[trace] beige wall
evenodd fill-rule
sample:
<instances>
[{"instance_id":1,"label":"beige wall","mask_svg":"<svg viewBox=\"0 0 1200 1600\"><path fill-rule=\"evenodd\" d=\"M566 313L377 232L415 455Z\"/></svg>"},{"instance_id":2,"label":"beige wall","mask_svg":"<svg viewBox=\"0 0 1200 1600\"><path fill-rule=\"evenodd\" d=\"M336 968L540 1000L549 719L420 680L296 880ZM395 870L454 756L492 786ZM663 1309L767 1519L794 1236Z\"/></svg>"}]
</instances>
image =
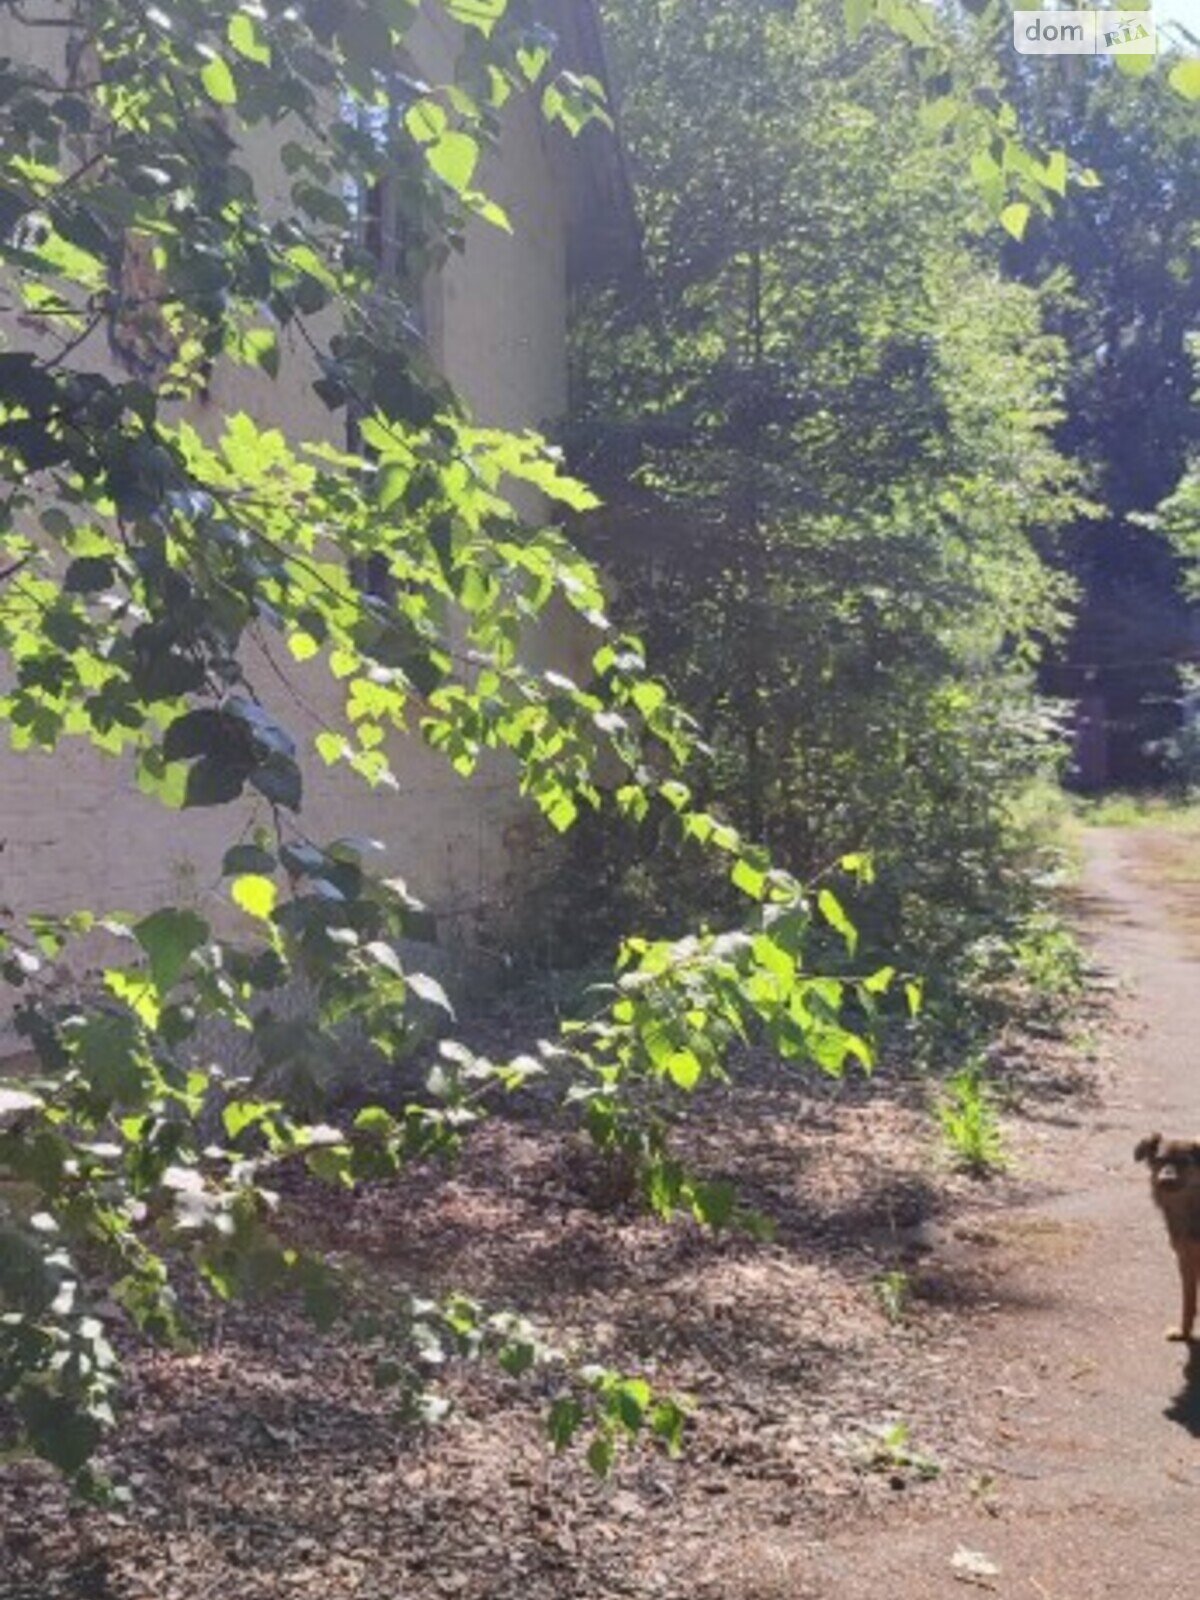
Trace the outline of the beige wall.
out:
<instances>
[{"instance_id":1,"label":"beige wall","mask_svg":"<svg viewBox=\"0 0 1200 1600\"><path fill-rule=\"evenodd\" d=\"M225 903L219 884L222 851L256 815L253 804L174 814L137 793L127 764L70 741L51 756L0 751L0 904L19 914L77 908L139 911L182 899L210 911ZM438 361L482 423L548 427L564 412L566 393L566 269L564 197L543 129L532 106L515 107L499 153L492 157L483 181L511 214L514 236L482 223L471 224L464 255L451 261L429 292L429 335ZM383 840L387 854L376 858L389 874L400 875L440 914L447 935L472 944L481 918L494 924L511 915L532 828L530 810L516 795L512 769L498 759L467 785L416 740L396 739L390 752L400 789L371 792L342 770L326 768L314 754L305 760L304 827L316 841L359 834ZM260 373L226 367L214 375L210 400L196 418L205 428L240 408L301 438L341 428L300 379L306 356L285 341L283 380L275 384ZM280 643L270 648L295 688L286 691L267 663L254 663L253 678L285 725L307 746L323 724L339 721L338 689L315 662L298 672ZM63 35L51 30L29 30L7 16L0 20L0 53L55 66ZM533 654L583 672L587 642L561 624L535 642ZM446 40L429 40L428 55L445 56ZM105 352L97 346L77 358L93 365ZM274 165L267 148L261 164L269 186ZM436 80L437 60L423 70ZM30 335L0 328L11 339Z\"/></svg>"}]
</instances>

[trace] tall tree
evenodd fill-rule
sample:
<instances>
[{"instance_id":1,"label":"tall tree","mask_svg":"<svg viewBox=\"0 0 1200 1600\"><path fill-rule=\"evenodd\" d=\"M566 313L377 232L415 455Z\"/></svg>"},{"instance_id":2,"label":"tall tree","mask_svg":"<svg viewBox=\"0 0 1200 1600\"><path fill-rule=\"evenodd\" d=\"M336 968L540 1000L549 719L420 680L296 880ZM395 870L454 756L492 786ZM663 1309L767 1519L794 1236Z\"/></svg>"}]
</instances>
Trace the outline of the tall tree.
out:
<instances>
[{"instance_id":1,"label":"tall tree","mask_svg":"<svg viewBox=\"0 0 1200 1600\"><path fill-rule=\"evenodd\" d=\"M1044 728L1030 690L1035 641L1058 630L1067 594L1037 549L1074 508L1073 473L1049 437L1059 412L1060 346L1041 331L1039 294L1002 280L986 149L967 161L948 132L958 101L933 97L905 51L884 34L849 36L839 8L811 0L796 6L638 0L608 8L616 72L647 232L648 284L639 302L594 305L579 334L579 460L603 485L632 474L644 489L643 503L607 517L597 549L619 575L619 595L716 751L706 779L715 798L801 873L819 870L847 837L874 853L881 874L872 898L878 931L947 971L995 924L1009 878L1005 809L1030 772ZM981 43L965 39L980 96L998 76ZM1066 157L1045 157L1046 183L1066 189Z\"/></svg>"},{"instance_id":2,"label":"tall tree","mask_svg":"<svg viewBox=\"0 0 1200 1600\"><path fill-rule=\"evenodd\" d=\"M1060 445L1088 467L1097 510L1074 523L1065 547L1066 562L1082 584L1082 602L1074 634L1047 681L1072 698L1085 690L1104 699L1111 726L1111 779L1143 782L1161 771L1153 751L1176 718L1177 664L1191 648L1188 612L1170 547L1139 520L1173 490L1200 438L1187 340L1200 315L1195 218L1200 207L1200 133L1194 107L1180 96L1166 71L1131 80L1109 64L1080 59L1048 71L1043 60L1022 60L1012 88L1026 123L1048 141L1067 139L1092 180L1071 190L1051 225L1033 223L1023 247L1009 252L1012 271L1031 284L1059 275L1062 292L1051 300L1051 324L1065 340L1070 354Z\"/></svg>"}]
</instances>

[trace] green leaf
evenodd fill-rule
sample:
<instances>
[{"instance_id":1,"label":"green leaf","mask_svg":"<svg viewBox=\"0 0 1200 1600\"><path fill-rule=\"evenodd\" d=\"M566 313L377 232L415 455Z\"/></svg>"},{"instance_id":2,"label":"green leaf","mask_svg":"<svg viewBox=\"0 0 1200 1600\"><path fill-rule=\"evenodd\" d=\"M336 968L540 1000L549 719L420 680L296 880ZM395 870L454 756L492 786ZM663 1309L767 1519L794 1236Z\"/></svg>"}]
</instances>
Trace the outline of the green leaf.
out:
<instances>
[{"instance_id":1,"label":"green leaf","mask_svg":"<svg viewBox=\"0 0 1200 1600\"><path fill-rule=\"evenodd\" d=\"M354 1122L355 1129L366 1134L387 1139L395 1132L396 1124L390 1113L381 1107L366 1107L356 1115Z\"/></svg>"},{"instance_id":2,"label":"green leaf","mask_svg":"<svg viewBox=\"0 0 1200 1600\"><path fill-rule=\"evenodd\" d=\"M193 952L205 943L211 935L209 924L195 912L184 909L163 908L134 924L132 931L136 940L147 954L155 987L161 996L174 987Z\"/></svg>"},{"instance_id":3,"label":"green leaf","mask_svg":"<svg viewBox=\"0 0 1200 1600\"><path fill-rule=\"evenodd\" d=\"M276 907L278 896L277 886L270 878L257 874L248 874L237 879L232 885L231 894L237 905L249 915L263 921L269 921Z\"/></svg>"},{"instance_id":4,"label":"green leaf","mask_svg":"<svg viewBox=\"0 0 1200 1600\"><path fill-rule=\"evenodd\" d=\"M1171 87L1177 94L1190 101L1200 100L1200 56L1194 56L1178 62L1172 67L1168 75L1168 81Z\"/></svg>"},{"instance_id":5,"label":"green leaf","mask_svg":"<svg viewBox=\"0 0 1200 1600\"><path fill-rule=\"evenodd\" d=\"M316 750L325 764L332 766L343 757L348 748L347 742L344 736L330 730L326 730L317 734L314 741Z\"/></svg>"},{"instance_id":6,"label":"green leaf","mask_svg":"<svg viewBox=\"0 0 1200 1600\"><path fill-rule=\"evenodd\" d=\"M953 95L947 95L926 103L920 109L918 115L920 120L926 127L939 132L946 128L958 119L964 109L962 101Z\"/></svg>"},{"instance_id":7,"label":"green leaf","mask_svg":"<svg viewBox=\"0 0 1200 1600\"><path fill-rule=\"evenodd\" d=\"M535 85L551 59L549 50L541 46L517 50L516 57L518 67L528 83Z\"/></svg>"},{"instance_id":8,"label":"green leaf","mask_svg":"<svg viewBox=\"0 0 1200 1600\"><path fill-rule=\"evenodd\" d=\"M245 1101L234 1101L227 1104L222 1110L222 1119L227 1135L231 1139L235 1139L248 1128L257 1125L279 1110L278 1104L268 1102Z\"/></svg>"},{"instance_id":9,"label":"green leaf","mask_svg":"<svg viewBox=\"0 0 1200 1600\"><path fill-rule=\"evenodd\" d=\"M248 776L248 782L273 804L295 811L299 811L302 798L302 775L298 764L289 756L276 752L251 770Z\"/></svg>"},{"instance_id":10,"label":"green leaf","mask_svg":"<svg viewBox=\"0 0 1200 1600\"><path fill-rule=\"evenodd\" d=\"M407 975L407 982L413 993L426 1002L442 1010L450 1016L454 1017L454 1009L441 984L428 974L416 972Z\"/></svg>"},{"instance_id":11,"label":"green leaf","mask_svg":"<svg viewBox=\"0 0 1200 1600\"><path fill-rule=\"evenodd\" d=\"M1156 65L1156 57L1152 54L1128 54L1122 53L1112 57L1116 64L1117 70L1124 76L1134 78L1147 77L1154 72Z\"/></svg>"},{"instance_id":12,"label":"green leaf","mask_svg":"<svg viewBox=\"0 0 1200 1600\"><path fill-rule=\"evenodd\" d=\"M823 888L818 895L818 906L822 915L832 928L842 936L849 951L853 954L858 942L858 932L835 894L829 888Z\"/></svg>"},{"instance_id":13,"label":"green leaf","mask_svg":"<svg viewBox=\"0 0 1200 1600\"><path fill-rule=\"evenodd\" d=\"M115 575L113 563L106 557L80 557L70 563L63 578L63 590L69 593L85 593L106 590L112 585Z\"/></svg>"},{"instance_id":14,"label":"green leaf","mask_svg":"<svg viewBox=\"0 0 1200 1600\"><path fill-rule=\"evenodd\" d=\"M258 366L273 378L278 376L280 365L280 349L277 335L272 328L252 328L244 336L242 342L242 352L247 361Z\"/></svg>"},{"instance_id":15,"label":"green leaf","mask_svg":"<svg viewBox=\"0 0 1200 1600\"><path fill-rule=\"evenodd\" d=\"M632 701L646 719L652 718L667 702L667 694L662 685L650 679L636 684L631 693Z\"/></svg>"},{"instance_id":16,"label":"green leaf","mask_svg":"<svg viewBox=\"0 0 1200 1600\"><path fill-rule=\"evenodd\" d=\"M226 804L242 795L249 768L226 762L216 757L203 757L188 769L184 793L184 807L199 808Z\"/></svg>"},{"instance_id":17,"label":"green leaf","mask_svg":"<svg viewBox=\"0 0 1200 1600\"><path fill-rule=\"evenodd\" d=\"M692 1091L700 1080L703 1071L701 1063L696 1055L690 1050L678 1050L669 1055L664 1064L666 1073L678 1087L686 1091Z\"/></svg>"},{"instance_id":18,"label":"green leaf","mask_svg":"<svg viewBox=\"0 0 1200 1600\"><path fill-rule=\"evenodd\" d=\"M736 1205L735 1191L732 1184L725 1182L696 1182L691 1187L691 1201L693 1211L698 1221L717 1229L724 1227L732 1220Z\"/></svg>"},{"instance_id":19,"label":"green leaf","mask_svg":"<svg viewBox=\"0 0 1200 1600\"><path fill-rule=\"evenodd\" d=\"M403 496L409 485L412 475L411 469L407 466L396 462L388 462L381 469L378 482L378 499L381 510L387 511Z\"/></svg>"},{"instance_id":20,"label":"green leaf","mask_svg":"<svg viewBox=\"0 0 1200 1600\"><path fill-rule=\"evenodd\" d=\"M1031 207L1025 202L1013 202L1003 208L999 219L1001 224L1012 237L1019 241L1023 239L1031 213Z\"/></svg>"},{"instance_id":21,"label":"green leaf","mask_svg":"<svg viewBox=\"0 0 1200 1600\"><path fill-rule=\"evenodd\" d=\"M844 0L844 14L848 33L851 40L856 40L863 31L872 17L874 10L873 0Z\"/></svg>"},{"instance_id":22,"label":"green leaf","mask_svg":"<svg viewBox=\"0 0 1200 1600\"><path fill-rule=\"evenodd\" d=\"M134 1108L143 1105L151 1082L151 1076L136 1022L126 1013L116 1015L105 1012L89 1016L76 1031L77 1058L90 1095L99 1099L107 1108L116 1105Z\"/></svg>"},{"instance_id":23,"label":"green leaf","mask_svg":"<svg viewBox=\"0 0 1200 1600\"><path fill-rule=\"evenodd\" d=\"M616 1413L622 1425L632 1434L638 1433L643 1425L645 1414L652 1400L652 1393L649 1385L643 1379L626 1379L618 1385L614 1398Z\"/></svg>"},{"instance_id":24,"label":"green leaf","mask_svg":"<svg viewBox=\"0 0 1200 1600\"><path fill-rule=\"evenodd\" d=\"M469 187L477 166L480 152L478 142L470 135L460 131L448 131L436 143L426 149L426 157L432 169L456 192L461 193Z\"/></svg>"},{"instance_id":25,"label":"green leaf","mask_svg":"<svg viewBox=\"0 0 1200 1600\"><path fill-rule=\"evenodd\" d=\"M444 0L447 12L457 22L464 26L472 27L485 34L490 34L507 9L508 0Z\"/></svg>"},{"instance_id":26,"label":"green leaf","mask_svg":"<svg viewBox=\"0 0 1200 1600\"><path fill-rule=\"evenodd\" d=\"M1005 187L1002 169L987 151L979 151L971 158L970 168L972 175L986 202L997 214L1002 207Z\"/></svg>"},{"instance_id":27,"label":"green leaf","mask_svg":"<svg viewBox=\"0 0 1200 1600\"><path fill-rule=\"evenodd\" d=\"M17 1408L27 1434L37 1453L66 1474L79 1473L100 1443L101 1431L98 1421L70 1397L49 1392L41 1387L28 1386L18 1394Z\"/></svg>"},{"instance_id":28,"label":"green leaf","mask_svg":"<svg viewBox=\"0 0 1200 1600\"><path fill-rule=\"evenodd\" d=\"M247 59L268 66L271 61L271 51L269 46L261 40L255 19L244 12L237 12L229 21L227 35L230 45L240 54Z\"/></svg>"},{"instance_id":29,"label":"green leaf","mask_svg":"<svg viewBox=\"0 0 1200 1600\"><path fill-rule=\"evenodd\" d=\"M650 1424L652 1433L666 1444L669 1454L673 1456L678 1455L682 1447L684 1430L688 1419L686 1409L677 1401L668 1399L657 1402L652 1411Z\"/></svg>"},{"instance_id":30,"label":"green leaf","mask_svg":"<svg viewBox=\"0 0 1200 1600\"><path fill-rule=\"evenodd\" d=\"M275 857L270 852L259 846L252 844L239 844L226 851L222 864L222 875L227 876L237 876L241 874L257 874L269 876L276 870L277 864Z\"/></svg>"},{"instance_id":31,"label":"green leaf","mask_svg":"<svg viewBox=\"0 0 1200 1600\"><path fill-rule=\"evenodd\" d=\"M320 646L317 640L305 631L299 631L290 635L288 639L288 647L291 654L296 661L301 662L311 659L319 653Z\"/></svg>"},{"instance_id":32,"label":"green leaf","mask_svg":"<svg viewBox=\"0 0 1200 1600\"><path fill-rule=\"evenodd\" d=\"M226 61L220 56L214 56L207 62L200 75L205 91L212 100L219 105L232 105L236 103L238 96L236 81Z\"/></svg>"},{"instance_id":33,"label":"green leaf","mask_svg":"<svg viewBox=\"0 0 1200 1600\"><path fill-rule=\"evenodd\" d=\"M547 1420L547 1432L555 1451L561 1451L569 1446L584 1421L584 1412L582 1404L575 1397L564 1397L555 1401L550 1409Z\"/></svg>"},{"instance_id":34,"label":"green leaf","mask_svg":"<svg viewBox=\"0 0 1200 1600\"><path fill-rule=\"evenodd\" d=\"M743 858L736 862L730 876L733 884L754 900L761 900L765 893L767 881L767 873L756 868Z\"/></svg>"},{"instance_id":35,"label":"green leaf","mask_svg":"<svg viewBox=\"0 0 1200 1600\"><path fill-rule=\"evenodd\" d=\"M1042 183L1062 197L1066 195L1068 176L1068 163L1065 151L1057 150L1051 153L1040 175Z\"/></svg>"},{"instance_id":36,"label":"green leaf","mask_svg":"<svg viewBox=\"0 0 1200 1600\"><path fill-rule=\"evenodd\" d=\"M117 969L109 969L104 972L104 982L109 991L126 1004L149 1030L157 1030L160 1024L162 1008L152 982L147 980L143 973Z\"/></svg>"},{"instance_id":37,"label":"green leaf","mask_svg":"<svg viewBox=\"0 0 1200 1600\"><path fill-rule=\"evenodd\" d=\"M426 99L416 102L405 114L405 126L414 140L423 145L438 141L448 127L447 112L435 101Z\"/></svg>"}]
</instances>

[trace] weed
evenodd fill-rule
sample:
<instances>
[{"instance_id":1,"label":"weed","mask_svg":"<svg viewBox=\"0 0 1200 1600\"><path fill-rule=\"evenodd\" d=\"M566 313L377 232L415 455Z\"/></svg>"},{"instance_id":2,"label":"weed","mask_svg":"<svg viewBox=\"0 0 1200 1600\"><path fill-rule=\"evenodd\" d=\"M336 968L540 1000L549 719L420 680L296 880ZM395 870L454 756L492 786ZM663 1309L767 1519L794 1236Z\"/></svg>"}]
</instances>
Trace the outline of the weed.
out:
<instances>
[{"instance_id":1,"label":"weed","mask_svg":"<svg viewBox=\"0 0 1200 1600\"><path fill-rule=\"evenodd\" d=\"M1049 912L1028 917L1013 945L1013 954L1018 974L1039 996L1052 1000L1064 1000L1080 994L1084 980L1084 957L1078 941L1057 916Z\"/></svg>"},{"instance_id":2,"label":"weed","mask_svg":"<svg viewBox=\"0 0 1200 1600\"><path fill-rule=\"evenodd\" d=\"M994 1474L983 1472L974 1477L970 1484L971 1499L988 1514L994 1517L1000 1515L1000 1508L997 1502L997 1482Z\"/></svg>"},{"instance_id":3,"label":"weed","mask_svg":"<svg viewBox=\"0 0 1200 1600\"><path fill-rule=\"evenodd\" d=\"M899 1477L911 1472L925 1482L939 1477L942 1469L934 1459L913 1449L910 1444L910 1430L907 1423L897 1422L873 1430L860 1453L861 1463L866 1470L889 1473Z\"/></svg>"},{"instance_id":4,"label":"weed","mask_svg":"<svg viewBox=\"0 0 1200 1600\"><path fill-rule=\"evenodd\" d=\"M899 1326L904 1320L913 1294L913 1285L909 1274L898 1268L879 1275L873 1282L874 1291L881 1308L889 1323Z\"/></svg>"},{"instance_id":5,"label":"weed","mask_svg":"<svg viewBox=\"0 0 1200 1600\"><path fill-rule=\"evenodd\" d=\"M981 1063L975 1062L963 1068L949 1079L936 1105L936 1115L944 1140L959 1166L976 1176L985 1176L1004 1168L1007 1162L994 1093L984 1079Z\"/></svg>"},{"instance_id":6,"label":"weed","mask_svg":"<svg viewBox=\"0 0 1200 1600\"><path fill-rule=\"evenodd\" d=\"M1089 1061L1098 1059L1101 1046L1100 1036L1094 1028L1084 1027L1071 1034L1068 1041L1071 1051Z\"/></svg>"},{"instance_id":7,"label":"weed","mask_svg":"<svg viewBox=\"0 0 1200 1600\"><path fill-rule=\"evenodd\" d=\"M1163 794L1148 793L1140 794L1115 793L1092 800L1078 800L1075 805L1076 814L1084 824L1092 826L1123 827L1146 825L1193 828L1200 824L1200 809L1193 795L1185 798Z\"/></svg>"}]
</instances>

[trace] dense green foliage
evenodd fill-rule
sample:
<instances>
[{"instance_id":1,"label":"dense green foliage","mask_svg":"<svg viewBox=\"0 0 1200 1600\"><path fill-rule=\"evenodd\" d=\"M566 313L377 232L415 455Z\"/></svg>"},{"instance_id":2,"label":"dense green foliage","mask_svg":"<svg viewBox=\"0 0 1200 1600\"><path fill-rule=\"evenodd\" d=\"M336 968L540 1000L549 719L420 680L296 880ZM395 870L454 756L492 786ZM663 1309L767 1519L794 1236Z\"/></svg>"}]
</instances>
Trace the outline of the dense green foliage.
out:
<instances>
[{"instance_id":1,"label":"dense green foliage","mask_svg":"<svg viewBox=\"0 0 1200 1600\"><path fill-rule=\"evenodd\" d=\"M1184 473L1175 489L1161 504L1156 524L1169 538L1186 565L1185 572L1189 593L1194 596L1200 584L1200 463L1192 462Z\"/></svg>"},{"instance_id":2,"label":"dense green foliage","mask_svg":"<svg viewBox=\"0 0 1200 1600\"><path fill-rule=\"evenodd\" d=\"M452 1150L493 1100L552 1068L597 1143L635 1156L649 1201L720 1224L736 1215L728 1190L691 1178L669 1157L647 1101L718 1071L728 1042L758 1028L786 1055L836 1070L870 1050L839 1018L844 986L808 967L811 913L800 883L695 805L674 771L688 757L692 733L631 642L608 627L596 576L555 530L524 525L503 490L521 484L578 511L594 503L538 440L474 427L424 362L408 331L421 276L461 242L466 219L509 225L473 181L511 96L535 92L546 116L577 132L601 112L597 84L550 63L544 30L505 0L445 0L443 22L463 28L454 81L430 87L393 67L419 9L403 0L185 1L167 11L121 0L87 0L39 22L0 7L22 45L0 68L0 261L12 343L0 355L2 720L17 751L84 739L126 761L144 789L181 813L257 797L261 827L232 811L225 865L229 911L218 926L188 905L89 908L0 930L2 969L41 1067L35 1077L0 1083L0 1395L25 1442L71 1472L83 1472L111 1410L118 1372L98 1298L144 1334L172 1334L178 1317L172 1274L191 1270L211 1295L292 1287L321 1318L347 1308L330 1268L275 1232L273 1182L280 1162L298 1159L332 1183L389 1175L408 1157ZM616 971L586 1018L531 1055L494 1063L447 1039L421 1093L362 1109L350 1127L297 1119L331 1060L404 1059L414 1023L452 1007L440 985L398 953L422 916L402 882L374 878L364 842L310 839L303 825L305 773L315 758L346 768L346 782L389 783L387 735L424 738L467 781L485 749L505 751L523 790L557 830L602 801L637 816L655 803L727 873L739 910L731 932L622 943ZM355 1324L379 1351L381 1374L419 1394L423 1356L489 1347L515 1373L539 1355L528 1329L460 1302L377 1305ZM345 716L305 752L260 697L246 661L263 634L275 634L298 660L320 657L345 688ZM591 1371L554 1406L550 1429L559 1446L587 1422L601 1469L618 1435L646 1425L674 1443L682 1415L635 1378ZM332 419L324 436L297 440L207 405L202 432L191 407L217 363L248 363L288 386L311 386ZM551 602L581 614L599 640L590 686L524 664L519 640ZM127 952L63 994L49 980L54 963L99 931ZM394 199L403 251L386 271L366 242L367 198L381 181ZM245 1070L220 1070L210 1043L214 1023L242 1038ZM388 571L395 593L380 601L355 581L365 559ZM855 985L859 1023L891 980L888 972ZM279 1002L298 984L310 1003L298 1016ZM820 912L845 927L838 903L826 894Z\"/></svg>"},{"instance_id":3,"label":"dense green foliage","mask_svg":"<svg viewBox=\"0 0 1200 1600\"><path fill-rule=\"evenodd\" d=\"M1002 277L987 144L967 161L906 53L875 30L849 42L838 9L815 1L793 8L643 0L608 8L623 120L646 222L646 283L639 297L594 304L578 338L579 461L617 500L597 534L596 553L617 576L620 610L643 634L715 753L705 769L705 794L803 876L818 872L851 842L874 857L877 880L855 911L866 932L931 977L935 999L993 966L1035 902L1010 816L1014 796L1052 753L1053 726L1032 692L1038 647L1061 630L1070 593L1042 556L1079 504L1073 469L1053 444L1064 379L1063 345L1042 331L1043 297ZM647 892L680 907L679 875L672 860ZM997 70L968 38L963 48L981 93ZM1070 170L1062 155L1045 154L1042 172L1065 193ZM618 853L613 875L628 884L628 855Z\"/></svg>"},{"instance_id":4,"label":"dense green foliage","mask_svg":"<svg viewBox=\"0 0 1200 1600\"><path fill-rule=\"evenodd\" d=\"M1044 62L1012 59L1012 90L1025 124L1050 141L1069 140L1072 152L1095 173L1096 182L1070 190L1052 224L1032 222L1022 247L1008 250L1008 267L1030 285L1056 274L1063 288L1048 304L1049 325L1063 337L1069 353L1063 420L1056 434L1061 448L1085 465L1096 509L1073 522L1062 543L1061 558L1080 584L1081 602L1073 633L1045 681L1058 692L1075 696L1085 689L1104 696L1111 722L1109 755L1113 782L1146 782L1162 772L1155 751L1176 720L1177 662L1195 649L1171 548L1142 521L1178 483L1188 455L1200 446L1200 425L1187 342L1198 321L1196 216L1200 211L1200 116L1176 90L1189 82L1175 68L1132 82L1113 71L1061 74L1042 71Z\"/></svg>"},{"instance_id":5,"label":"dense green foliage","mask_svg":"<svg viewBox=\"0 0 1200 1600\"><path fill-rule=\"evenodd\" d=\"M1144 519L1158 537L1165 538L1181 567L1182 594L1194 606L1200 593L1200 452L1190 460L1174 490L1161 503L1154 515ZM1179 719L1159 747L1163 767L1172 785L1192 797L1200 790L1200 654L1194 646L1194 629L1185 651L1181 652Z\"/></svg>"}]
</instances>

